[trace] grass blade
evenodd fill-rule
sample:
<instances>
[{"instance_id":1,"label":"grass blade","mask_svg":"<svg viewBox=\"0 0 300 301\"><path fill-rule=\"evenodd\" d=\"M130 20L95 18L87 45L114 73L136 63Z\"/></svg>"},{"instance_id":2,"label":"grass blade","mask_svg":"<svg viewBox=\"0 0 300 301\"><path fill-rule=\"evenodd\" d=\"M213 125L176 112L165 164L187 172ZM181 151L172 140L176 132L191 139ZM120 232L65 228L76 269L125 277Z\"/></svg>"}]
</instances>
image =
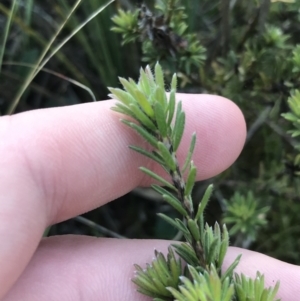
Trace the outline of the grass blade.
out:
<instances>
[{"instance_id":1,"label":"grass blade","mask_svg":"<svg viewBox=\"0 0 300 301\"><path fill-rule=\"evenodd\" d=\"M9 16L8 16L5 28L3 34L3 38L2 45L0 45L0 75L1 73L2 65L5 48L7 40L10 27L11 23L15 11L16 3L17 5L17 0L14 0L11 7Z\"/></svg>"},{"instance_id":2,"label":"grass blade","mask_svg":"<svg viewBox=\"0 0 300 301\"><path fill-rule=\"evenodd\" d=\"M14 100L12 102L8 110L7 114L12 114L19 102L21 97L32 81L38 73L48 62L70 39L89 22L105 9L109 5L116 0L110 0L109 2L102 6L96 11L86 20L79 26L57 46L55 48L48 57L44 58L59 34L62 30L69 19L81 2L83 0L78 0L75 4L70 12L50 41L46 46L36 64L37 67L31 72L22 86Z\"/></svg>"},{"instance_id":3,"label":"grass blade","mask_svg":"<svg viewBox=\"0 0 300 301\"><path fill-rule=\"evenodd\" d=\"M65 75L54 71L47 68L42 68L41 71L55 76L62 79L63 80L67 81L72 84L86 91L91 97L93 102L96 102L97 100L92 90L87 86L76 80ZM3 65L12 65L26 67L31 68L35 68L35 65L27 63L11 62L4 62Z\"/></svg>"}]
</instances>

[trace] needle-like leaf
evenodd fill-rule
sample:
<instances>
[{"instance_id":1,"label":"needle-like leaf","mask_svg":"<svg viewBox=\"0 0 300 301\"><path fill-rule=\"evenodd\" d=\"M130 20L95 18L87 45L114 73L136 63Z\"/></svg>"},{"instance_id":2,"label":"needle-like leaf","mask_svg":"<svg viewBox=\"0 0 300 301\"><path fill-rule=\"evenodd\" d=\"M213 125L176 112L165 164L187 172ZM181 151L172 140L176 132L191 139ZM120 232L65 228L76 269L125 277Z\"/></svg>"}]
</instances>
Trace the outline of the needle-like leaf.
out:
<instances>
[{"instance_id":1,"label":"needle-like leaf","mask_svg":"<svg viewBox=\"0 0 300 301\"><path fill-rule=\"evenodd\" d=\"M143 112L137 104L132 104L134 103L130 104L130 108L135 115L137 120L145 127L153 131L156 131L157 128L156 127L152 120Z\"/></svg>"},{"instance_id":2,"label":"needle-like leaf","mask_svg":"<svg viewBox=\"0 0 300 301\"><path fill-rule=\"evenodd\" d=\"M146 130L142 127L134 123L124 119L121 119L121 123L122 122L133 129L139 134L150 144L155 148L157 147L157 139Z\"/></svg>"},{"instance_id":3,"label":"needle-like leaf","mask_svg":"<svg viewBox=\"0 0 300 301\"><path fill-rule=\"evenodd\" d=\"M148 175L154 179L158 181L165 186L176 191L176 188L166 180L161 177L155 173L148 169L144 167L140 167L140 171L141 170Z\"/></svg>"},{"instance_id":4,"label":"needle-like leaf","mask_svg":"<svg viewBox=\"0 0 300 301\"><path fill-rule=\"evenodd\" d=\"M176 118L175 124L172 135L173 148L174 152L176 152L179 146L183 135L185 124L185 114L184 112L180 112Z\"/></svg>"},{"instance_id":5,"label":"needle-like leaf","mask_svg":"<svg viewBox=\"0 0 300 301\"><path fill-rule=\"evenodd\" d=\"M163 90L164 90L164 80L163 71L159 63L157 62L155 66L155 80L157 85Z\"/></svg>"},{"instance_id":6,"label":"needle-like leaf","mask_svg":"<svg viewBox=\"0 0 300 301\"><path fill-rule=\"evenodd\" d=\"M162 158L155 154L148 151L146 151L146 150L136 146L130 146L128 147L139 153L149 158L162 165L163 163L164 165L164 162Z\"/></svg>"},{"instance_id":7,"label":"needle-like leaf","mask_svg":"<svg viewBox=\"0 0 300 301\"><path fill-rule=\"evenodd\" d=\"M174 159L167 148L162 142L158 142L158 148L161 156L164 160L166 165L171 171L175 171L176 169L176 161L175 163Z\"/></svg>"},{"instance_id":8,"label":"needle-like leaf","mask_svg":"<svg viewBox=\"0 0 300 301\"><path fill-rule=\"evenodd\" d=\"M185 192L185 196L189 196L191 193L194 186L197 172L197 170L192 161L190 169L186 183Z\"/></svg>"},{"instance_id":9,"label":"needle-like leaf","mask_svg":"<svg viewBox=\"0 0 300 301\"><path fill-rule=\"evenodd\" d=\"M196 135L195 131L192 135L192 137L189 149L188 154L186 158L185 162L182 169L182 173L184 173L189 165L191 161L191 160L194 150L196 142Z\"/></svg>"},{"instance_id":10,"label":"needle-like leaf","mask_svg":"<svg viewBox=\"0 0 300 301\"><path fill-rule=\"evenodd\" d=\"M166 119L163 107L162 107L161 103L157 102L156 101L154 108L154 109L156 120L160 135L163 137L167 137L168 131L168 127L166 121Z\"/></svg>"},{"instance_id":11,"label":"needle-like leaf","mask_svg":"<svg viewBox=\"0 0 300 301\"><path fill-rule=\"evenodd\" d=\"M195 219L198 220L201 216L203 214L204 210L206 207L213 190L213 186L212 184L208 186L200 203L199 204L197 212Z\"/></svg>"},{"instance_id":12,"label":"needle-like leaf","mask_svg":"<svg viewBox=\"0 0 300 301\"><path fill-rule=\"evenodd\" d=\"M175 197L172 197L168 195L164 194L163 196L162 194L163 199L168 203L176 210L185 217L189 216L188 215L187 211L185 209L181 203L182 202L178 201Z\"/></svg>"},{"instance_id":13,"label":"needle-like leaf","mask_svg":"<svg viewBox=\"0 0 300 301\"><path fill-rule=\"evenodd\" d=\"M175 111L175 107L176 105L175 101L176 97L176 92L175 90L171 90L169 98L168 109L168 117L167 124L169 128L171 124L172 123Z\"/></svg>"}]
</instances>

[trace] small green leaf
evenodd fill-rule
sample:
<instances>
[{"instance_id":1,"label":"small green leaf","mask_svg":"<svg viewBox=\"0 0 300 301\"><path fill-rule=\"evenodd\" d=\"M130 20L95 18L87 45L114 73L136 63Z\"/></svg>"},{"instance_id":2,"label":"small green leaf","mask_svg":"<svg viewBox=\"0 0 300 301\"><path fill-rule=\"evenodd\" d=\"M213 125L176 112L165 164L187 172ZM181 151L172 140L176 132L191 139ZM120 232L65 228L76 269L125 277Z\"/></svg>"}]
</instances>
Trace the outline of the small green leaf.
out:
<instances>
[{"instance_id":1,"label":"small green leaf","mask_svg":"<svg viewBox=\"0 0 300 301\"><path fill-rule=\"evenodd\" d=\"M165 90L159 87L158 86L155 90L155 102L159 102L162 106L164 114L167 110L167 106L168 104L167 100L167 96Z\"/></svg>"},{"instance_id":2,"label":"small green leaf","mask_svg":"<svg viewBox=\"0 0 300 301\"><path fill-rule=\"evenodd\" d=\"M158 155L152 153L147 151L146 150L136 146L129 146L129 148L149 158L162 165L164 164L164 162L161 157L158 157Z\"/></svg>"},{"instance_id":3,"label":"small green leaf","mask_svg":"<svg viewBox=\"0 0 300 301\"><path fill-rule=\"evenodd\" d=\"M142 274L138 274L132 279L132 283L133 282L142 289L145 290L150 291L148 292L153 293L157 294L157 290L153 283L150 279L143 277Z\"/></svg>"},{"instance_id":4,"label":"small green leaf","mask_svg":"<svg viewBox=\"0 0 300 301\"><path fill-rule=\"evenodd\" d=\"M143 274L145 275L142 275L148 279L150 279L151 283L153 283L153 278L156 278L157 276L157 274L152 265L152 262L151 264L147 263L146 266L147 264L147 268L146 270Z\"/></svg>"},{"instance_id":5,"label":"small green leaf","mask_svg":"<svg viewBox=\"0 0 300 301\"><path fill-rule=\"evenodd\" d=\"M293 122L297 122L298 120L297 116L292 113L288 112L290 113L282 113L281 116L285 118L285 119Z\"/></svg>"},{"instance_id":6,"label":"small green leaf","mask_svg":"<svg viewBox=\"0 0 300 301\"><path fill-rule=\"evenodd\" d=\"M267 300L269 293L269 289L264 289L264 281L263 281L260 279L256 278L254 285L255 289L255 294L258 298L259 295L261 301L267 301Z\"/></svg>"},{"instance_id":7,"label":"small green leaf","mask_svg":"<svg viewBox=\"0 0 300 301\"><path fill-rule=\"evenodd\" d=\"M200 233L200 237L203 238L204 236L204 219L203 214L197 219L195 218L196 221L198 221L199 229ZM201 243L203 243L202 239L201 238Z\"/></svg>"},{"instance_id":8,"label":"small green leaf","mask_svg":"<svg viewBox=\"0 0 300 301\"><path fill-rule=\"evenodd\" d=\"M171 90L176 91L177 89L177 76L175 72L172 77L171 84Z\"/></svg>"},{"instance_id":9,"label":"small green leaf","mask_svg":"<svg viewBox=\"0 0 300 301\"><path fill-rule=\"evenodd\" d=\"M266 288L265 285L264 276L257 272L256 276L254 279L247 277L243 274L239 275L235 274L234 284L237 295L239 301L257 300L264 301L274 301L279 287L279 282L276 283L275 287L270 287ZM279 299L276 300L279 301Z\"/></svg>"},{"instance_id":10,"label":"small green leaf","mask_svg":"<svg viewBox=\"0 0 300 301\"><path fill-rule=\"evenodd\" d=\"M275 287L272 289L268 299L268 301L272 301L274 300L279 289L280 283L281 282L277 281ZM277 301L279 301L278 299Z\"/></svg>"},{"instance_id":11,"label":"small green leaf","mask_svg":"<svg viewBox=\"0 0 300 301\"><path fill-rule=\"evenodd\" d=\"M175 120L177 120L177 119L182 111L182 102L180 101L177 103L176 114Z\"/></svg>"},{"instance_id":12,"label":"small green leaf","mask_svg":"<svg viewBox=\"0 0 300 301\"><path fill-rule=\"evenodd\" d=\"M219 222L215 222L214 229L214 235L216 238L217 236L219 240L221 243L221 234L220 227L218 223Z\"/></svg>"},{"instance_id":13,"label":"small green leaf","mask_svg":"<svg viewBox=\"0 0 300 301\"><path fill-rule=\"evenodd\" d=\"M222 280L223 280L227 277L232 278L232 275L234 270L237 266L239 263L240 259L242 255L241 253L228 268L222 276Z\"/></svg>"},{"instance_id":14,"label":"small green leaf","mask_svg":"<svg viewBox=\"0 0 300 301\"><path fill-rule=\"evenodd\" d=\"M214 263L217 251L218 251L219 247L219 242L218 238L215 238L212 242L209 247L209 250L207 259L207 263L209 264Z\"/></svg>"},{"instance_id":15,"label":"small green leaf","mask_svg":"<svg viewBox=\"0 0 300 301\"><path fill-rule=\"evenodd\" d=\"M186 301L186 300L182 294L175 289L171 287L167 287L167 289L171 292L173 296L176 301Z\"/></svg>"},{"instance_id":16,"label":"small green leaf","mask_svg":"<svg viewBox=\"0 0 300 301\"><path fill-rule=\"evenodd\" d=\"M142 294L150 297L153 298L157 297L158 293L157 295L157 292L153 292L140 287L138 283L136 283L133 279L132 282L133 282L138 286L137 291L138 292Z\"/></svg>"},{"instance_id":17,"label":"small green leaf","mask_svg":"<svg viewBox=\"0 0 300 301\"><path fill-rule=\"evenodd\" d=\"M135 91L137 88L137 84L134 82L130 82L124 78L120 77L119 76L119 80L125 89L130 95L131 93L131 96L135 98Z\"/></svg>"},{"instance_id":18,"label":"small green leaf","mask_svg":"<svg viewBox=\"0 0 300 301\"><path fill-rule=\"evenodd\" d=\"M195 267L191 265L187 265L188 270L193 280L198 282L199 278L199 271L197 271Z\"/></svg>"},{"instance_id":19,"label":"small green leaf","mask_svg":"<svg viewBox=\"0 0 300 301\"><path fill-rule=\"evenodd\" d=\"M181 111L176 119L175 124L172 135L173 148L174 152L176 152L179 146L183 135L185 124L185 113Z\"/></svg>"},{"instance_id":20,"label":"small green leaf","mask_svg":"<svg viewBox=\"0 0 300 301\"><path fill-rule=\"evenodd\" d=\"M167 285L168 287L168 280L171 276L169 271L167 270L166 272L158 262L157 260L153 260L152 262L152 266L156 273L157 277L157 278L163 287L164 289Z\"/></svg>"},{"instance_id":21,"label":"small green leaf","mask_svg":"<svg viewBox=\"0 0 300 301\"><path fill-rule=\"evenodd\" d=\"M158 148L161 156L164 160L166 165L171 171L175 171L176 169L176 163L173 158L169 151L163 143L159 141L158 144Z\"/></svg>"},{"instance_id":22,"label":"small green leaf","mask_svg":"<svg viewBox=\"0 0 300 301\"><path fill-rule=\"evenodd\" d=\"M191 282L187 277L181 276L180 279L184 286L185 290L183 291L182 292L187 296L188 300L194 301L195 300L199 300L199 297L195 289L194 283ZM182 290L183 286L180 286L180 290ZM193 281L196 281L196 279L193 279Z\"/></svg>"},{"instance_id":23,"label":"small green leaf","mask_svg":"<svg viewBox=\"0 0 300 301\"><path fill-rule=\"evenodd\" d=\"M247 301L246 296L244 290L240 284L236 284L235 286L235 290L239 301Z\"/></svg>"},{"instance_id":24,"label":"small green leaf","mask_svg":"<svg viewBox=\"0 0 300 301\"><path fill-rule=\"evenodd\" d=\"M183 228L180 223L175 222L175 220L162 213L160 213L156 214L168 223L174 227L178 230L184 233L185 232L189 233L188 232L187 229Z\"/></svg>"},{"instance_id":25,"label":"small green leaf","mask_svg":"<svg viewBox=\"0 0 300 301\"><path fill-rule=\"evenodd\" d=\"M154 123L152 121L140 108L137 104L130 104L130 108L135 115L136 116L135 118L145 127L153 131L156 131L156 127Z\"/></svg>"},{"instance_id":26,"label":"small green leaf","mask_svg":"<svg viewBox=\"0 0 300 301\"><path fill-rule=\"evenodd\" d=\"M170 271L169 271L167 262L165 256L161 253L156 251L156 260L152 261L154 262L155 261L159 266L159 270L160 268L162 275L163 273L166 277L170 277ZM156 269L157 270L158 270L157 266Z\"/></svg>"},{"instance_id":27,"label":"small green leaf","mask_svg":"<svg viewBox=\"0 0 300 301\"><path fill-rule=\"evenodd\" d=\"M211 183L207 188L201 201L199 204L197 213L195 219L198 220L203 213L206 207L213 190L213 186Z\"/></svg>"},{"instance_id":28,"label":"small green leaf","mask_svg":"<svg viewBox=\"0 0 300 301\"><path fill-rule=\"evenodd\" d=\"M149 101L143 93L137 89L134 90L135 96L135 98L145 113L151 118L155 117L154 116L154 110L153 110L151 105L150 105Z\"/></svg>"},{"instance_id":29,"label":"small green leaf","mask_svg":"<svg viewBox=\"0 0 300 301\"><path fill-rule=\"evenodd\" d=\"M193 154L196 142L196 134L195 131L192 135L192 137L189 149L188 154L183 167L182 169L182 173L184 173L189 165Z\"/></svg>"},{"instance_id":30,"label":"small green leaf","mask_svg":"<svg viewBox=\"0 0 300 301\"><path fill-rule=\"evenodd\" d=\"M174 221L175 220L162 213L158 213L157 215L163 219L165 221L174 227L178 230L182 231L185 229L181 229L181 227Z\"/></svg>"},{"instance_id":31,"label":"small green leaf","mask_svg":"<svg viewBox=\"0 0 300 301\"><path fill-rule=\"evenodd\" d=\"M200 234L199 229L197 224L193 219L189 218L187 222L188 226L189 229L193 237L196 241L197 242L201 241L200 240Z\"/></svg>"},{"instance_id":32,"label":"small green leaf","mask_svg":"<svg viewBox=\"0 0 300 301\"><path fill-rule=\"evenodd\" d=\"M162 194L163 199L167 202L176 210L185 217L189 216L188 215L187 211L184 209L183 205L179 202L177 198L173 197L171 197L168 195L164 194L163 196Z\"/></svg>"},{"instance_id":33,"label":"small green leaf","mask_svg":"<svg viewBox=\"0 0 300 301\"><path fill-rule=\"evenodd\" d=\"M180 245L176 244L172 244L172 246L175 250L176 253L188 264L194 266L199 266L200 264L199 260L192 247L186 243L181 243Z\"/></svg>"},{"instance_id":34,"label":"small green leaf","mask_svg":"<svg viewBox=\"0 0 300 301\"><path fill-rule=\"evenodd\" d=\"M174 116L176 101L176 92L175 90L171 90L169 98L168 107L168 117L167 124L169 128L171 124Z\"/></svg>"},{"instance_id":35,"label":"small green leaf","mask_svg":"<svg viewBox=\"0 0 300 301\"><path fill-rule=\"evenodd\" d=\"M154 185L153 183L152 188L160 194L162 195L165 194L170 196L171 197L177 198L175 197L177 196L175 196L170 192L162 187L155 184ZM178 198L177 200L179 201Z\"/></svg>"},{"instance_id":36,"label":"small green leaf","mask_svg":"<svg viewBox=\"0 0 300 301\"><path fill-rule=\"evenodd\" d=\"M126 115L133 118L134 119L136 119L136 117L130 109L131 108L129 108L121 103L116 103L114 108L113 106L111 109L116 112Z\"/></svg>"},{"instance_id":37,"label":"small green leaf","mask_svg":"<svg viewBox=\"0 0 300 301\"><path fill-rule=\"evenodd\" d=\"M158 278L153 278L152 280L154 284L157 289L157 291L161 296L170 297L170 293Z\"/></svg>"},{"instance_id":38,"label":"small green leaf","mask_svg":"<svg viewBox=\"0 0 300 301\"><path fill-rule=\"evenodd\" d=\"M167 137L168 131L168 129L167 124L165 119L166 119L164 111L162 105L158 102L156 102L154 106L155 117L156 119L157 124L160 134L163 138L166 137Z\"/></svg>"},{"instance_id":39,"label":"small green leaf","mask_svg":"<svg viewBox=\"0 0 300 301\"><path fill-rule=\"evenodd\" d=\"M209 252L209 248L214 238L212 230L212 228L207 225L209 224L206 224L204 232L204 240L203 244L205 257L208 258Z\"/></svg>"},{"instance_id":40,"label":"small green leaf","mask_svg":"<svg viewBox=\"0 0 300 301\"><path fill-rule=\"evenodd\" d=\"M114 32L121 33L125 32L124 31L124 29L119 27L112 27L110 30Z\"/></svg>"},{"instance_id":41,"label":"small green leaf","mask_svg":"<svg viewBox=\"0 0 300 301\"><path fill-rule=\"evenodd\" d=\"M168 256L169 260L169 267L172 275L173 285L173 286L177 286L179 281L179 276L183 274L182 268L182 264L180 258L176 259L175 255L171 247L168 248L169 252Z\"/></svg>"},{"instance_id":42,"label":"small green leaf","mask_svg":"<svg viewBox=\"0 0 300 301\"><path fill-rule=\"evenodd\" d=\"M134 264L135 269L139 272L143 272L143 270L138 264Z\"/></svg>"},{"instance_id":43,"label":"small green leaf","mask_svg":"<svg viewBox=\"0 0 300 301\"><path fill-rule=\"evenodd\" d=\"M193 187L194 187L197 171L197 170L192 161L189 173L187 179L186 183L185 192L184 191L185 196L187 196L191 195Z\"/></svg>"},{"instance_id":44,"label":"small green leaf","mask_svg":"<svg viewBox=\"0 0 300 301\"><path fill-rule=\"evenodd\" d=\"M151 86L149 82L148 77L142 67L140 70L140 76L138 84L141 90L143 91L145 95L150 95L151 93Z\"/></svg>"},{"instance_id":45,"label":"small green leaf","mask_svg":"<svg viewBox=\"0 0 300 301\"><path fill-rule=\"evenodd\" d=\"M109 97L116 99L120 101L125 104L125 105L129 107L131 103L136 103L135 99L128 93L123 90L116 88L108 88L109 90L112 94L109 94Z\"/></svg>"},{"instance_id":46,"label":"small green leaf","mask_svg":"<svg viewBox=\"0 0 300 301\"><path fill-rule=\"evenodd\" d=\"M157 148L157 139L146 130L142 127L134 123L124 119L122 119L121 122L122 122L133 129L139 134L151 145L155 148Z\"/></svg>"},{"instance_id":47,"label":"small green leaf","mask_svg":"<svg viewBox=\"0 0 300 301\"><path fill-rule=\"evenodd\" d=\"M144 167L142 167L138 168L148 175L154 179L158 181L165 186L171 189L176 191L176 188L174 186L164 179L150 170Z\"/></svg>"},{"instance_id":48,"label":"small green leaf","mask_svg":"<svg viewBox=\"0 0 300 301\"><path fill-rule=\"evenodd\" d=\"M163 71L159 63L157 62L155 66L155 79L156 83L160 88L164 90L164 78Z\"/></svg>"},{"instance_id":49,"label":"small green leaf","mask_svg":"<svg viewBox=\"0 0 300 301\"><path fill-rule=\"evenodd\" d=\"M183 296L184 296L184 300L187 301L192 301L199 300L198 295L196 299L195 299L194 295L192 293L194 290L191 291L184 286L180 286L180 291ZM202 297L200 300L202 299L203 301Z\"/></svg>"},{"instance_id":50,"label":"small green leaf","mask_svg":"<svg viewBox=\"0 0 300 301\"><path fill-rule=\"evenodd\" d=\"M145 72L148 78L149 85L151 86L151 90L153 90L156 86L154 79L153 74L149 65L147 65L145 69Z\"/></svg>"},{"instance_id":51,"label":"small green leaf","mask_svg":"<svg viewBox=\"0 0 300 301\"><path fill-rule=\"evenodd\" d=\"M229 244L229 235L225 224L224 223L223 228L222 239L220 247L219 252L218 266L221 267L223 263L225 256L226 255Z\"/></svg>"},{"instance_id":52,"label":"small green leaf","mask_svg":"<svg viewBox=\"0 0 300 301\"><path fill-rule=\"evenodd\" d=\"M185 238L188 243L192 244L192 236L186 225L185 225L183 221L177 218L175 218L176 223L180 224L182 228L186 229L184 230L186 231L182 232Z\"/></svg>"},{"instance_id":53,"label":"small green leaf","mask_svg":"<svg viewBox=\"0 0 300 301\"><path fill-rule=\"evenodd\" d=\"M218 244L216 245L218 245L215 258L216 258L216 263L213 264L217 265L215 264L218 263L219 257L219 253L221 245L221 241L222 237L220 227L218 222L215 222L214 229L214 237L217 238L218 242Z\"/></svg>"}]
</instances>

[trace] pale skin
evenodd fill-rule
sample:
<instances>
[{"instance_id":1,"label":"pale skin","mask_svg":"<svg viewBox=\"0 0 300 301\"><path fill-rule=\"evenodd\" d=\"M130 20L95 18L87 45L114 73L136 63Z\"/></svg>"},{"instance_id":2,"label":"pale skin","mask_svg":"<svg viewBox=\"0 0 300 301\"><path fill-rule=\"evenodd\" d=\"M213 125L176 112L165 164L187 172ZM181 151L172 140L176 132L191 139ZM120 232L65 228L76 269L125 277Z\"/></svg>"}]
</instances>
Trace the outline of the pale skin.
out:
<instances>
[{"instance_id":1,"label":"pale skin","mask_svg":"<svg viewBox=\"0 0 300 301\"><path fill-rule=\"evenodd\" d=\"M135 292L135 288L130 279L133 275L133 264L137 263L143 266L152 259L154 249L165 251L170 242L157 240L123 240L77 236L63 236L41 239L44 231L47 226L73 217L93 209L113 200L139 186L149 186L152 181L138 170L138 166L146 166L159 171L160 169L146 158L128 149L128 145L144 145L142 138L118 121L121 116L109 109L114 103L110 101L28 112L0 119L0 264L0 300L11 301L61 300L66 301L99 301L140 301L149 299ZM226 169L234 162L240 153L244 144L246 133L245 121L242 114L235 104L221 97L205 95L188 95L180 94L177 98L183 100L183 107L187 116L186 130L179 152L179 161L184 160L192 132L197 131L197 144L193 159L198 169L198 180L214 176ZM266 275L266 284L271 285L280 279L281 285L278 296L284 301L298 301L300 294L300 267L284 263L261 254L231 247L224 263L228 266L238 254L243 254L238 270L249 276L255 276L257 269Z\"/></svg>"}]
</instances>

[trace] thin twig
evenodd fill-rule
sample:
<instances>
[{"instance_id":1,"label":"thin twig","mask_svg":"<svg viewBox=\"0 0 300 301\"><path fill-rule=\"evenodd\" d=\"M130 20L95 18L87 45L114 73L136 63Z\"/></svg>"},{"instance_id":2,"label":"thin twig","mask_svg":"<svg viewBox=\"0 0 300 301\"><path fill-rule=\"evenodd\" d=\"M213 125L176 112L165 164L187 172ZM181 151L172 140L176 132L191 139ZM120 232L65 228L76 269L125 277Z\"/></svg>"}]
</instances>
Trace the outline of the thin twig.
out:
<instances>
[{"instance_id":1,"label":"thin twig","mask_svg":"<svg viewBox=\"0 0 300 301\"><path fill-rule=\"evenodd\" d=\"M92 221L81 216L78 216L73 219L102 233L111 237L122 239L126 239L126 237L121 235L98 224Z\"/></svg>"}]
</instances>

